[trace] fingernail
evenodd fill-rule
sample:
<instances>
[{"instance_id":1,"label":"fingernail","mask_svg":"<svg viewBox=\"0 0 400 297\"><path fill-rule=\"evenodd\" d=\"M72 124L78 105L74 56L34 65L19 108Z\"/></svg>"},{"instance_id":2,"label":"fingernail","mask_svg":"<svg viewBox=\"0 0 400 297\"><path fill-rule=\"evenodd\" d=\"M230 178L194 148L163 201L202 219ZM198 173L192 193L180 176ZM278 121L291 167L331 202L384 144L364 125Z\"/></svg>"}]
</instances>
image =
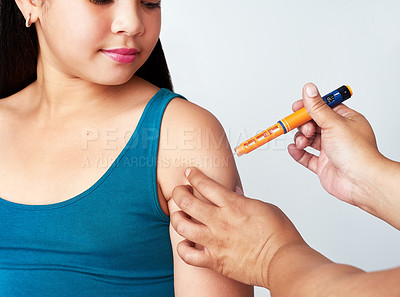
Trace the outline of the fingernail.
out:
<instances>
[{"instance_id":1,"label":"fingernail","mask_svg":"<svg viewBox=\"0 0 400 297\"><path fill-rule=\"evenodd\" d=\"M191 171L191 168L187 168L185 172L185 176L188 177Z\"/></svg>"},{"instance_id":2,"label":"fingernail","mask_svg":"<svg viewBox=\"0 0 400 297\"><path fill-rule=\"evenodd\" d=\"M312 98L316 97L318 95L318 91L316 87L312 84L308 84L310 85L307 85L306 90L307 95Z\"/></svg>"},{"instance_id":3,"label":"fingernail","mask_svg":"<svg viewBox=\"0 0 400 297\"><path fill-rule=\"evenodd\" d=\"M240 195L244 195L244 193L242 189L240 187L236 186L235 191L236 193Z\"/></svg>"}]
</instances>

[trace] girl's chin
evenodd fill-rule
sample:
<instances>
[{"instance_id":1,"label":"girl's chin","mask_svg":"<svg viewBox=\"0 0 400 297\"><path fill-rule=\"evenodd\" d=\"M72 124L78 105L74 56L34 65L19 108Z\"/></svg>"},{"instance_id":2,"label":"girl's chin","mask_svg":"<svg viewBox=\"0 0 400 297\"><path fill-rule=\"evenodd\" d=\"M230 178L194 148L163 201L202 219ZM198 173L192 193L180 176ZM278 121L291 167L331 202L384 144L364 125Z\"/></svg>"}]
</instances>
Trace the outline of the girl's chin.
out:
<instances>
[{"instance_id":1,"label":"girl's chin","mask_svg":"<svg viewBox=\"0 0 400 297\"><path fill-rule=\"evenodd\" d=\"M102 85L116 86L125 84L126 83L131 80L134 74L124 75L119 75L115 74L115 75L111 77L107 77L103 79L99 80L98 78L95 82L96 83Z\"/></svg>"}]
</instances>

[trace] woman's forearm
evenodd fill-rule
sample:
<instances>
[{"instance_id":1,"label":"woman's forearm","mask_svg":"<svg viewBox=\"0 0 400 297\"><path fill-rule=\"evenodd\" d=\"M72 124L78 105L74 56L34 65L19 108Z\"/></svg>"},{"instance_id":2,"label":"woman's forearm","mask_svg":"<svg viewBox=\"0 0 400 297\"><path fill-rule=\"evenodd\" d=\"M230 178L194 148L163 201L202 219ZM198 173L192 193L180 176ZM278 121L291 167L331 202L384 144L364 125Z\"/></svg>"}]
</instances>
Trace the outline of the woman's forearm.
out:
<instances>
[{"instance_id":1,"label":"woman's forearm","mask_svg":"<svg viewBox=\"0 0 400 297\"><path fill-rule=\"evenodd\" d=\"M394 296L400 296L400 285L398 281L400 274L400 268L372 273L367 273L357 268L351 266L334 263L311 248L304 243L295 243L281 248L275 255L271 262L269 272L269 287L272 297L277 297L281 296L290 297L335 297L339 296L343 297Z\"/></svg>"},{"instance_id":2,"label":"woman's forearm","mask_svg":"<svg viewBox=\"0 0 400 297\"><path fill-rule=\"evenodd\" d=\"M275 254L271 261L268 272L269 278L268 286L273 297L283 296L288 297L294 296L299 297L313 297L315 296L322 297L321 287L329 281L333 279L339 274L354 272L360 270L350 268L349 271L332 269L327 276L326 270L335 265L332 261L312 249L304 242L288 244L280 248Z\"/></svg>"},{"instance_id":3,"label":"woman's forearm","mask_svg":"<svg viewBox=\"0 0 400 297\"><path fill-rule=\"evenodd\" d=\"M400 188L399 184L400 178L400 163L388 159L382 156L382 158L373 164L365 173L358 183L359 188L354 191L354 195L358 195L358 197L354 197L354 201L358 201L358 206L362 209L383 220L400 230L400 216L398 215L400 212Z\"/></svg>"}]
</instances>

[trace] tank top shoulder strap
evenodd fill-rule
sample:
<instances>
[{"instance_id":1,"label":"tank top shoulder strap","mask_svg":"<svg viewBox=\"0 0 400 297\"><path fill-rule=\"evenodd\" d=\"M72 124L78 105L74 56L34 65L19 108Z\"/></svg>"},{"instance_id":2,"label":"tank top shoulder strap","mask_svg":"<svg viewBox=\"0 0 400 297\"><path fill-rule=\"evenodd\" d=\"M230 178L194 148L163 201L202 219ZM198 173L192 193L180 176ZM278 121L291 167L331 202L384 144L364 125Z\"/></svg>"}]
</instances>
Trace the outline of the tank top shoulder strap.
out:
<instances>
[{"instance_id":1,"label":"tank top shoulder strap","mask_svg":"<svg viewBox=\"0 0 400 297\"><path fill-rule=\"evenodd\" d=\"M187 100L186 98L167 89L162 88L150 99L145 108L133 135L127 145L130 152L133 151L136 156L144 156L149 157L149 149L154 145L154 141L158 143L162 119L166 108L170 101L175 98L181 98Z\"/></svg>"},{"instance_id":2,"label":"tank top shoulder strap","mask_svg":"<svg viewBox=\"0 0 400 297\"><path fill-rule=\"evenodd\" d=\"M167 89L164 88L159 90L151 100L148 105L148 109L145 115L143 120L142 127L160 129L162 118L166 108L170 101L175 98L179 98L186 99L186 98Z\"/></svg>"},{"instance_id":3,"label":"tank top shoulder strap","mask_svg":"<svg viewBox=\"0 0 400 297\"><path fill-rule=\"evenodd\" d=\"M140 121L136 130L136 137L133 138L126 155L127 163L135 166L128 167L122 166L120 170L130 170L123 176L135 176L137 182L141 183L141 187L140 191L145 195L150 195L141 202L145 205L151 203L152 207L148 206L147 211L152 211L149 209L155 209L158 214L165 222L169 223L169 217L165 215L160 206L158 201L157 176L158 153L160 134L160 130L163 116L166 108L172 99L177 98L181 98L186 100L186 98L167 89L160 89L152 99L148 103L143 113Z\"/></svg>"},{"instance_id":4,"label":"tank top shoulder strap","mask_svg":"<svg viewBox=\"0 0 400 297\"><path fill-rule=\"evenodd\" d=\"M147 105L143 115L142 122L137 132L138 132L135 148L138 154L142 156L146 156L148 158L156 158L158 150L158 143L160 135L160 131L162 119L166 108L172 99L177 98L181 98L186 100L186 98L167 89L160 89Z\"/></svg>"}]
</instances>

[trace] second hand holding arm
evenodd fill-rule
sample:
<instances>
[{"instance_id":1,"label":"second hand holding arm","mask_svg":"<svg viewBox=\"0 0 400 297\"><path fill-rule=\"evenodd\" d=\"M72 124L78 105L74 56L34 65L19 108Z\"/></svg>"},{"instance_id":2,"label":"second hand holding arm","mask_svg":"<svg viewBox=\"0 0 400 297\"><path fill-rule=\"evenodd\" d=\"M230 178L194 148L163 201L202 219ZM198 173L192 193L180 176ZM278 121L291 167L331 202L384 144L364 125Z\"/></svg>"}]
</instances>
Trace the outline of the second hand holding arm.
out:
<instances>
[{"instance_id":1,"label":"second hand holding arm","mask_svg":"<svg viewBox=\"0 0 400 297\"><path fill-rule=\"evenodd\" d=\"M175 230L187 239L178 244L178 254L187 264L208 268L241 282L264 287L271 291L271 296L319 297L342 296L348 297L363 296L399 296L400 290L398 283L400 268L372 273L367 273L355 267L334 263L308 246L301 237L291 222L277 206L245 197L229 190L207 176L197 169L193 169L186 174L190 185L179 186L174 189L173 199L182 210L172 214L171 223ZM192 194L195 188L209 203L201 200Z\"/></svg>"},{"instance_id":2,"label":"second hand holding arm","mask_svg":"<svg viewBox=\"0 0 400 297\"><path fill-rule=\"evenodd\" d=\"M171 215L171 223L175 230L186 239L178 245L178 254L188 264L209 268L233 279L247 284L268 287L268 266L276 251L286 244L293 243L305 244L303 240L291 222L278 207L258 200L250 199L227 189L195 168L186 171L188 180L192 186L186 185L175 187L173 194L173 199L182 210ZM210 203L197 199L193 194L193 189L197 190L200 194L208 199Z\"/></svg>"}]
</instances>

